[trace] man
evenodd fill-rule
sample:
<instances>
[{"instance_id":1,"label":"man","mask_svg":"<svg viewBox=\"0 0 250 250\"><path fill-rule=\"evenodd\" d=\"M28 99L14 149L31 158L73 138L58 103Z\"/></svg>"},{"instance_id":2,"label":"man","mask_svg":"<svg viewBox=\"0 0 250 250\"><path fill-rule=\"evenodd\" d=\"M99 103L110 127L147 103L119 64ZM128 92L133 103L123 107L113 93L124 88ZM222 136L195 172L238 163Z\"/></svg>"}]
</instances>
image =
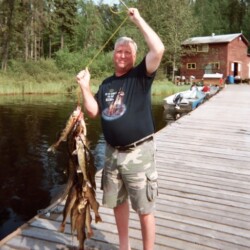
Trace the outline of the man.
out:
<instances>
[{"instance_id":1,"label":"man","mask_svg":"<svg viewBox=\"0 0 250 250\"><path fill-rule=\"evenodd\" d=\"M135 66L137 48L136 44L131 38L125 37L118 39L115 45L113 57L115 71L114 75L104 80L95 96L92 95L89 84L90 76L88 69L81 71L77 76L77 80L82 92L84 106L89 116L94 118L100 114L104 136L107 143L102 182L103 190L103 204L108 207L113 208L114 212L119 236L120 250L130 250L129 235L129 209L128 196L130 199L132 207L139 215L141 226L144 250L151 250L154 248L155 234L155 220L154 216L155 202L155 198L157 194L157 173L154 160L155 150L153 138L154 130L154 126L151 108L151 86L160 63L164 52L164 46L159 37L145 21L140 15L136 8L129 8L128 13L130 19L138 28L144 37L149 50L147 54L140 64Z\"/></svg>"}]
</instances>

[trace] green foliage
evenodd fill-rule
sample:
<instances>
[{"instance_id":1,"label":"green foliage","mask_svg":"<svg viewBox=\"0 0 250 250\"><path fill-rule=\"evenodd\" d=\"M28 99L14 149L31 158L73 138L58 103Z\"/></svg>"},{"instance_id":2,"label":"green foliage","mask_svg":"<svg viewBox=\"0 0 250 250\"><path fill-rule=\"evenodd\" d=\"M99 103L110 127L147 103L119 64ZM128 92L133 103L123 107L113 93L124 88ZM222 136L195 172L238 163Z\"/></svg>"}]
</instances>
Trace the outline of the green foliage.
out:
<instances>
[{"instance_id":1,"label":"green foliage","mask_svg":"<svg viewBox=\"0 0 250 250\"><path fill-rule=\"evenodd\" d=\"M65 93L72 90L77 87L74 77L66 72L59 70L56 65L54 60L41 60L37 62L33 62L29 61L25 63L21 61L10 60L11 62L7 72L1 72L0 77L0 81L1 87L0 94L19 93L24 93L22 92L31 93ZM74 86L72 89L72 85Z\"/></svg>"},{"instance_id":2,"label":"green foliage","mask_svg":"<svg viewBox=\"0 0 250 250\"><path fill-rule=\"evenodd\" d=\"M206 35L204 36L211 35L212 33L219 34L224 34L237 33L241 32L243 27L249 26L250 18L247 13L249 12L250 8L249 1L243 0L196 0L194 7L195 14L198 18L203 28L203 32L198 35ZM250 37L250 35L248 35L248 40Z\"/></svg>"},{"instance_id":3,"label":"green foliage","mask_svg":"<svg viewBox=\"0 0 250 250\"><path fill-rule=\"evenodd\" d=\"M92 2L84 1L85 2L80 2L78 8L78 24L76 28L77 42L77 49L81 50L82 49L87 49L87 51L90 47L94 48L98 48L104 43L103 38L105 34L104 30L104 23L102 20L101 14L97 8Z\"/></svg>"},{"instance_id":4,"label":"green foliage","mask_svg":"<svg viewBox=\"0 0 250 250\"><path fill-rule=\"evenodd\" d=\"M55 74L59 73L59 71L53 60L47 60L41 59L40 61L36 62L31 61L23 62L19 60L11 60L8 71L10 74L19 75L20 75L20 80L22 80L22 78L33 79L33 81L38 82L46 82L53 79L50 78L51 73Z\"/></svg>"},{"instance_id":5,"label":"green foliage","mask_svg":"<svg viewBox=\"0 0 250 250\"><path fill-rule=\"evenodd\" d=\"M197 19L193 14L192 4L191 6L188 1L184 0L176 0L160 1L154 0L153 2L149 0L139 2L139 8L143 10L142 15L160 36L165 46L166 50L162 63L165 72L165 76L170 73L166 69L170 68L173 75L169 77L174 79L174 69L178 67L182 50L181 43L186 39L193 35L196 31L200 29Z\"/></svg>"},{"instance_id":6,"label":"green foliage","mask_svg":"<svg viewBox=\"0 0 250 250\"><path fill-rule=\"evenodd\" d=\"M188 90L190 87L190 85L186 85L178 86L174 84L170 81L162 80L156 80L153 85L152 88L152 95L157 96L169 96L175 93L182 91Z\"/></svg>"},{"instance_id":7,"label":"green foliage","mask_svg":"<svg viewBox=\"0 0 250 250\"><path fill-rule=\"evenodd\" d=\"M91 62L90 69L93 78L109 75L112 71L112 52L114 43L117 37L125 35L133 38L137 43L139 48L138 55L138 61L146 54L147 47L141 34L135 26L128 19L115 35L114 33L126 16L124 6L117 4L111 7L101 1L97 6L93 0L39 0L25 1L1 0L0 5L1 14L0 19L0 62L4 71L8 66L13 73L21 72L20 78L25 78L40 82L42 78L48 81L53 78L53 72L44 66L45 75L40 74L40 69L44 58L54 58L56 63L50 62L54 72L63 80L64 74L73 76L80 70L84 68ZM227 34L242 31L246 38L250 41L250 0L244 0L156 0L125 0L126 6L137 7L142 16L159 35L165 44L166 50L161 66L161 77L165 77L178 68L181 54L181 43L188 37L214 34ZM99 49L105 44L100 54ZM119 14L113 14L114 9ZM35 65L37 60L40 66ZM48 65L47 61L43 64ZM105 43L110 39L109 43Z\"/></svg>"},{"instance_id":8,"label":"green foliage","mask_svg":"<svg viewBox=\"0 0 250 250\"><path fill-rule=\"evenodd\" d=\"M13 94L31 94L35 93L44 94L72 93L75 94L77 91L78 86L74 78L70 75L63 73L52 72L48 69L46 73L42 69L40 74L42 83L39 82L35 79L21 71L19 67L19 73L7 72L0 72L0 84L1 86L0 91L0 95ZM152 87L152 94L155 96L167 96L180 91L186 90L190 87L188 85L180 86L175 85L169 81L163 80L155 80L155 81ZM93 93L97 92L98 88L104 77L97 79L91 79L91 89Z\"/></svg>"},{"instance_id":9,"label":"green foliage","mask_svg":"<svg viewBox=\"0 0 250 250\"><path fill-rule=\"evenodd\" d=\"M111 74L113 68L112 57L111 53L100 53L99 55L99 50L95 49L89 49L87 52L86 50L82 52L70 52L66 49L57 52L56 55L55 59L57 67L62 71L68 72L70 74L77 74L80 70L85 69L88 65L90 70L92 77L102 77L100 76ZM97 60L93 60L96 56L97 54L98 56Z\"/></svg>"},{"instance_id":10,"label":"green foliage","mask_svg":"<svg viewBox=\"0 0 250 250\"><path fill-rule=\"evenodd\" d=\"M250 20L250 2L249 4L249 8L245 16L244 17L244 21L242 27L242 31L244 35L245 35L249 42L250 40L250 24L249 26ZM248 52L250 55L250 48L249 46ZM247 20L249 20L248 22L247 24Z\"/></svg>"},{"instance_id":11,"label":"green foliage","mask_svg":"<svg viewBox=\"0 0 250 250\"><path fill-rule=\"evenodd\" d=\"M62 48L63 49L65 45L65 41L67 41L67 47L72 47L74 44L74 39L71 39L74 37L75 33L75 28L77 24L77 1L75 0L62 0L64 1L58 0L54 0L54 9L53 16L56 21L57 26L60 36L60 48Z\"/></svg>"},{"instance_id":12,"label":"green foliage","mask_svg":"<svg viewBox=\"0 0 250 250\"><path fill-rule=\"evenodd\" d=\"M103 78L112 74L113 72L113 65L112 54L111 52L109 53L103 53L99 54L98 59L94 61L93 62L90 66L90 70L92 77L96 78L101 77Z\"/></svg>"},{"instance_id":13,"label":"green foliage","mask_svg":"<svg viewBox=\"0 0 250 250\"><path fill-rule=\"evenodd\" d=\"M55 61L57 66L61 71L65 71L69 73L75 74L79 69L79 67L83 67L83 62L84 58L82 54L81 53L73 52L69 52L69 50L67 49L63 49L56 52L55 57Z\"/></svg>"}]
</instances>

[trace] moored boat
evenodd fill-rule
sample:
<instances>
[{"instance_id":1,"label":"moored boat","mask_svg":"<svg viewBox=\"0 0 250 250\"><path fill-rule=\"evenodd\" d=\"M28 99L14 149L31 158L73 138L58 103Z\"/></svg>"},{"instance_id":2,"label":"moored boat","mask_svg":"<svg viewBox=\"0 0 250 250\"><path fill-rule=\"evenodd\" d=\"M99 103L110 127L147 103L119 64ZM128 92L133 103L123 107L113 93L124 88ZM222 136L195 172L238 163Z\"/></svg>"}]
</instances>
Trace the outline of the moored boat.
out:
<instances>
[{"instance_id":1,"label":"moored boat","mask_svg":"<svg viewBox=\"0 0 250 250\"><path fill-rule=\"evenodd\" d=\"M204 92L195 87L190 90L180 92L167 97L162 101L164 101L163 105L166 112L167 113L175 119L178 117L190 112L196 108L205 101L207 94Z\"/></svg>"},{"instance_id":2,"label":"moored boat","mask_svg":"<svg viewBox=\"0 0 250 250\"><path fill-rule=\"evenodd\" d=\"M220 88L219 86L211 85L213 86L204 85L206 86L202 86L198 87L198 90L201 91L206 94L206 99L208 99L212 97L214 95L219 92Z\"/></svg>"}]
</instances>

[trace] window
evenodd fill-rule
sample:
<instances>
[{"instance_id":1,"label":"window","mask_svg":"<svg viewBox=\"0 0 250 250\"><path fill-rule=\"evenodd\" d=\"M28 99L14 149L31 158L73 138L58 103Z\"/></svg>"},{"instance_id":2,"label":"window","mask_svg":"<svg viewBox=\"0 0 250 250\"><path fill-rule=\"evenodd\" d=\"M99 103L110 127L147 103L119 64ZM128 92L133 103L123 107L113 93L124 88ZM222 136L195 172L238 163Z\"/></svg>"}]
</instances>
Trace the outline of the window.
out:
<instances>
[{"instance_id":1,"label":"window","mask_svg":"<svg viewBox=\"0 0 250 250\"><path fill-rule=\"evenodd\" d=\"M208 52L209 51L209 47L208 44L199 44L201 45L197 45L197 52Z\"/></svg>"},{"instance_id":2,"label":"window","mask_svg":"<svg viewBox=\"0 0 250 250\"><path fill-rule=\"evenodd\" d=\"M213 70L217 70L220 69L220 63L218 62L210 62L209 65L211 65L211 69Z\"/></svg>"},{"instance_id":3,"label":"window","mask_svg":"<svg viewBox=\"0 0 250 250\"><path fill-rule=\"evenodd\" d=\"M187 63L187 69L196 69L196 63Z\"/></svg>"}]
</instances>

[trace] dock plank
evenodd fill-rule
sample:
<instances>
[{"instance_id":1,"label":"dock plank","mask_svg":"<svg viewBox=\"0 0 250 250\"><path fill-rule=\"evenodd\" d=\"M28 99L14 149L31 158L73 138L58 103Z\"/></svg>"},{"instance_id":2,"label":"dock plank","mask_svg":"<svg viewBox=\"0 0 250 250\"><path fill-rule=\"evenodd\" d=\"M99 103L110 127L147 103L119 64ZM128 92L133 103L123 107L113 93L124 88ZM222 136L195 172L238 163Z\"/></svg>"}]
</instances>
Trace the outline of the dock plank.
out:
<instances>
[{"instance_id":1,"label":"dock plank","mask_svg":"<svg viewBox=\"0 0 250 250\"><path fill-rule=\"evenodd\" d=\"M156 220L157 224L155 250L213 250L217 249L226 250L243 250L250 249L250 118L250 86L242 84L228 85L216 95L195 110L159 131L156 135L157 154L156 159L159 176L159 196L157 201ZM69 218L67 222L64 234L57 231L62 219L61 212L64 202L54 210L52 210L49 217L42 215L37 216L1 241L0 250L26 249L53 250L53 249L68 250L76 249L78 244L76 238L71 235ZM100 206L100 213L104 222L92 225L94 232L94 237L85 241L86 250L118 250L118 235L112 210ZM137 214L131 211L130 222L130 230L131 246L133 250L141 250L141 233ZM97 199L101 203L102 193L100 189L100 172L97 176Z\"/></svg>"}]
</instances>

